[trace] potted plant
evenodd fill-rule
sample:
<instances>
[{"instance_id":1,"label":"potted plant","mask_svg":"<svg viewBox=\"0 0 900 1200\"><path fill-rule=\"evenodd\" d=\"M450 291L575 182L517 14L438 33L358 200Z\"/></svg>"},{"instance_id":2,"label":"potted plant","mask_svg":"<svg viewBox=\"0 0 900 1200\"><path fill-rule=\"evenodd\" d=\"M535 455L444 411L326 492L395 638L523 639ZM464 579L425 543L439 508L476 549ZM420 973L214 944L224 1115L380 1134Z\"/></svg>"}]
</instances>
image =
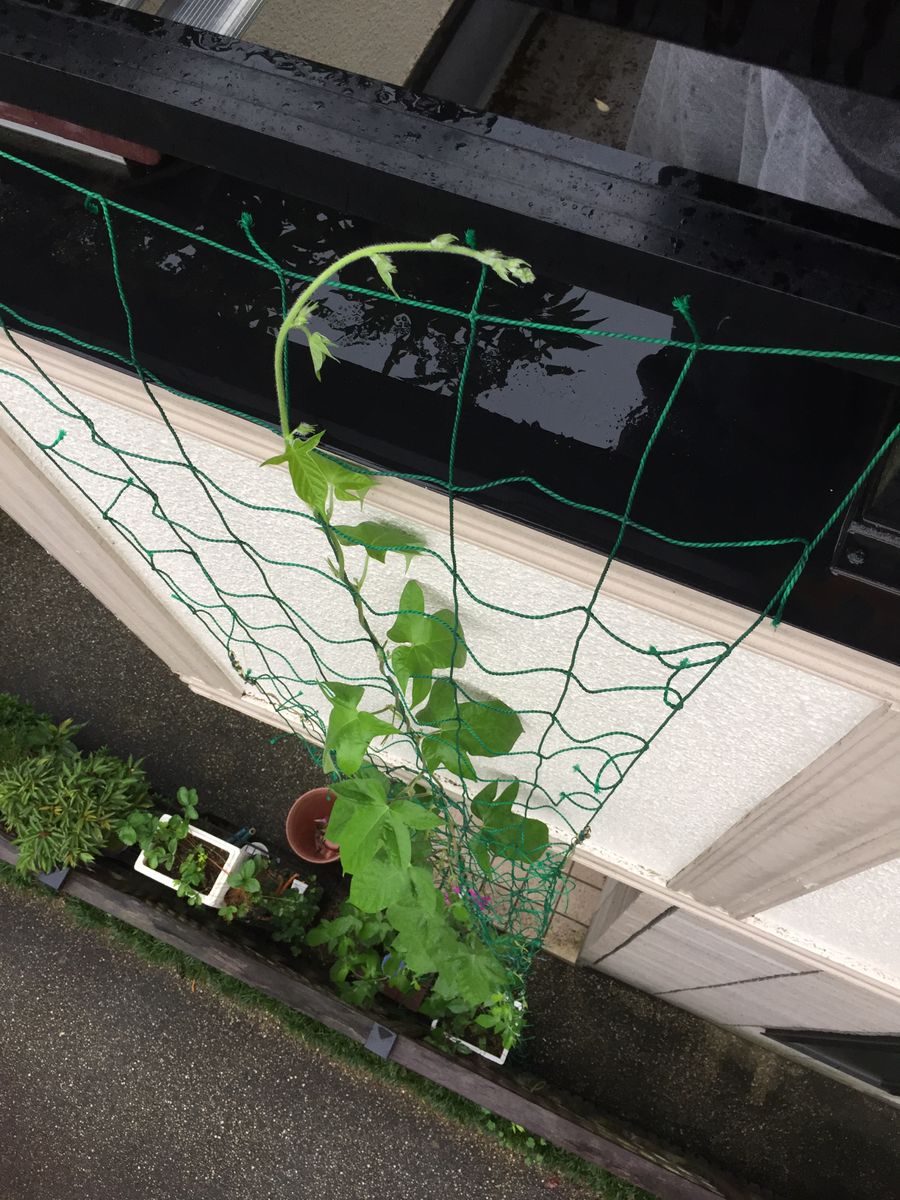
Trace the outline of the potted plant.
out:
<instances>
[{"instance_id":1,"label":"potted plant","mask_svg":"<svg viewBox=\"0 0 900 1200\"><path fill-rule=\"evenodd\" d=\"M265 856L254 856L245 859L228 877L228 888L223 906L219 910L219 916L228 922L238 919L245 920L263 930L273 941L284 944L295 957L305 952L307 931L317 915L322 892L313 878L307 881L300 880L296 875L286 876L276 871Z\"/></svg>"},{"instance_id":2,"label":"potted plant","mask_svg":"<svg viewBox=\"0 0 900 1200\"><path fill-rule=\"evenodd\" d=\"M317 290L354 263L368 259L389 291L394 291L395 255L413 252L436 253L472 261L507 282L530 282L535 277L523 261L455 242L453 235L441 235L430 242L384 244L353 251L332 263L300 293L281 325L275 343L274 366L283 451L264 465L286 464L296 494L321 529L329 554L328 567L353 603L359 625L380 675L376 685L324 679L320 684L329 707L322 766L338 780L323 791L331 813L316 845L315 824L306 826L315 852L338 852L343 872L350 876L349 911L311 931L310 941L331 951L333 979L351 998L363 1003L396 970L405 984L430 979L431 992L421 1009L438 1020L474 1022L476 1030L497 1030L509 1045L516 1030L514 995L521 983L510 965L527 952L526 940L508 931L498 938L493 923L470 898L472 870L490 880L497 859L532 865L547 851L549 836L546 824L515 812L518 781L489 780L469 799L468 785L481 779L476 761L509 754L523 730L521 719L503 700L459 683L469 654L458 608L432 608L419 581L408 579L397 599L393 623L384 635L376 631L362 593L369 565L400 555L409 567L426 547L406 530L382 520L345 524L334 518L337 503L362 502L377 480L328 457L317 448L325 432L291 420L285 382L286 339L295 328L305 336L317 376L332 353L330 339L312 328ZM414 768L405 779L371 764L372 747L385 741L406 743ZM451 777L468 801L463 812L442 781ZM449 878L465 882L459 896L446 900L442 883Z\"/></svg>"},{"instance_id":3,"label":"potted plant","mask_svg":"<svg viewBox=\"0 0 900 1200\"><path fill-rule=\"evenodd\" d=\"M133 813L119 828L119 837L125 845L139 845L140 852L134 866L135 870L174 890L190 904L221 908L229 888L229 876L238 870L250 854L249 848L235 846L191 824L198 818L196 790L180 787L177 796L182 814L155 814L144 812Z\"/></svg>"},{"instance_id":4,"label":"potted plant","mask_svg":"<svg viewBox=\"0 0 900 1200\"><path fill-rule=\"evenodd\" d=\"M326 838L326 829L334 804L334 793L328 787L319 787L306 792L296 800L289 811L286 821L286 838L292 850L305 861L322 864L336 860L339 854L338 846Z\"/></svg>"},{"instance_id":5,"label":"potted plant","mask_svg":"<svg viewBox=\"0 0 900 1200\"><path fill-rule=\"evenodd\" d=\"M324 957L331 962L330 977L344 999L361 1007L369 1007L379 991L413 1011L419 1010L429 990L429 982L418 979L390 949L395 933L390 924L383 916L364 913L346 901L336 917L321 922L308 933L308 945L321 949Z\"/></svg>"},{"instance_id":6,"label":"potted plant","mask_svg":"<svg viewBox=\"0 0 900 1200\"><path fill-rule=\"evenodd\" d=\"M431 1030L439 1031L452 1043L499 1065L504 1064L510 1050L519 1039L525 1019L525 1000L515 999L507 993L500 992L492 995L480 1011L474 1012L465 1011L454 1013L448 1011L443 1018L433 1018Z\"/></svg>"}]
</instances>

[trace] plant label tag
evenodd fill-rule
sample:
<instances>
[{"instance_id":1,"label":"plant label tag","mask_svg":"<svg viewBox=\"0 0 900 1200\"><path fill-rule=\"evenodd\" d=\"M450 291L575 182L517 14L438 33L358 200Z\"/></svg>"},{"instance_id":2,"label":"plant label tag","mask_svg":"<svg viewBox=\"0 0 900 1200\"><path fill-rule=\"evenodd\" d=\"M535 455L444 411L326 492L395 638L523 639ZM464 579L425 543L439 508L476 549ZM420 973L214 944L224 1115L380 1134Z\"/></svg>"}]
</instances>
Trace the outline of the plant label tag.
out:
<instances>
[{"instance_id":1,"label":"plant label tag","mask_svg":"<svg viewBox=\"0 0 900 1200\"><path fill-rule=\"evenodd\" d=\"M292 882L290 886L291 890L295 890L301 894L305 893L308 889L308 883L302 880L298 879Z\"/></svg>"},{"instance_id":2,"label":"plant label tag","mask_svg":"<svg viewBox=\"0 0 900 1200\"><path fill-rule=\"evenodd\" d=\"M69 868L63 867L50 872L37 874L37 878L49 888L55 891L59 890L69 873Z\"/></svg>"},{"instance_id":3,"label":"plant label tag","mask_svg":"<svg viewBox=\"0 0 900 1200\"><path fill-rule=\"evenodd\" d=\"M372 1027L364 1046L383 1059L388 1059L398 1036L390 1030L376 1023Z\"/></svg>"}]
</instances>

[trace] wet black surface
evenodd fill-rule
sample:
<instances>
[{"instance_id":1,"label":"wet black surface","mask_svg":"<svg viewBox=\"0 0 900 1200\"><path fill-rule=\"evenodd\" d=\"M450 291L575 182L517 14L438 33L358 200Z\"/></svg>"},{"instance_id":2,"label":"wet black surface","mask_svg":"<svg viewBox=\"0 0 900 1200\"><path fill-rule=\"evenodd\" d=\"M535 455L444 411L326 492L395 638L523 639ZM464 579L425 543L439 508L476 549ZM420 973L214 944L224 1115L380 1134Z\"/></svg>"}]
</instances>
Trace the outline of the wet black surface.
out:
<instances>
[{"instance_id":1,"label":"wet black surface","mask_svg":"<svg viewBox=\"0 0 900 1200\"><path fill-rule=\"evenodd\" d=\"M526 1040L518 1055L524 1064L556 1086L589 1101L611 1117L735 1177L743 1178L786 1200L895 1200L900 1163L900 1110L607 977L540 955L529 981L530 1018ZM208 806L241 826L251 819L276 849L284 815L294 795L318 782L296 745L287 739L271 743L270 728L195 695L11 521L0 512L0 689L13 691L60 719L66 715L90 723L79 739L88 746L106 744L121 754L143 754L155 786L169 792L183 782L198 787ZM151 1000L160 984L146 983Z\"/></svg>"}]
</instances>

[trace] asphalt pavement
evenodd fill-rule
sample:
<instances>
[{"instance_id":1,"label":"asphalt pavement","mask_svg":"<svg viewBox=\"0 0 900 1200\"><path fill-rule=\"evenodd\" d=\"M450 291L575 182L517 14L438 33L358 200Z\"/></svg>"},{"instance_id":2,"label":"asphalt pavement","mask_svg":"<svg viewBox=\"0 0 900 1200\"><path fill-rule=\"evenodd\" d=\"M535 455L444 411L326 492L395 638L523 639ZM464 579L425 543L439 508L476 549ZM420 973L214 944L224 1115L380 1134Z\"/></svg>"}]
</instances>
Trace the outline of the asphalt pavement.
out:
<instances>
[{"instance_id":1,"label":"asphalt pavement","mask_svg":"<svg viewBox=\"0 0 900 1200\"><path fill-rule=\"evenodd\" d=\"M77 926L60 901L23 893L0 882L0 989L3 1017L0 1035L0 1200L306 1200L313 1197L338 1200L585 1200L587 1192L511 1154L486 1134L457 1125L399 1086L342 1063L289 1035L273 1017L250 1011L162 966L149 964L99 930Z\"/></svg>"}]
</instances>

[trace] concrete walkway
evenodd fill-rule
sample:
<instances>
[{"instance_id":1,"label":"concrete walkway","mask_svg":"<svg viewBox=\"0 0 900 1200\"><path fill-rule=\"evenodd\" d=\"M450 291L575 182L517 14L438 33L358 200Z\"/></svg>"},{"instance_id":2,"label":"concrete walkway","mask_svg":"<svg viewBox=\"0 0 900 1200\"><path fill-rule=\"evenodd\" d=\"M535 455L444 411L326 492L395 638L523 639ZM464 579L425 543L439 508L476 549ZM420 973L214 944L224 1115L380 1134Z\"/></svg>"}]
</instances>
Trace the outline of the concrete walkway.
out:
<instances>
[{"instance_id":1,"label":"concrete walkway","mask_svg":"<svg viewBox=\"0 0 900 1200\"><path fill-rule=\"evenodd\" d=\"M149 965L100 931L78 927L59 902L0 885L0 992L3 1008L0 1064L0 1200L300 1200L316 1197L338 1200L542 1200L550 1195L580 1200L588 1193L523 1162L486 1136L455 1125L400 1088L338 1063L284 1032L274 1019L250 1012L160 966Z\"/></svg>"}]
</instances>

